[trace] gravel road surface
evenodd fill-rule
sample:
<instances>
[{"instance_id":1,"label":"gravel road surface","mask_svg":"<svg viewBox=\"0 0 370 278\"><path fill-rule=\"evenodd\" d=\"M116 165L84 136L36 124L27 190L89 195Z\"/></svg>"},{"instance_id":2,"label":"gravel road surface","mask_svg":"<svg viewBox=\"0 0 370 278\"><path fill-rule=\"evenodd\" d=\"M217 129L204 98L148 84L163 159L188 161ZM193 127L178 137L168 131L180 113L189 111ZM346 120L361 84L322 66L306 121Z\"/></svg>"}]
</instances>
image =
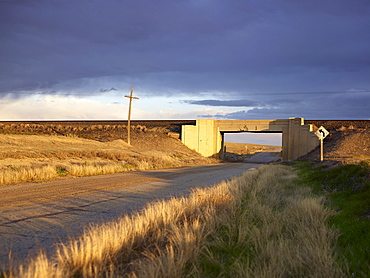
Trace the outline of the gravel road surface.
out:
<instances>
[{"instance_id":1,"label":"gravel road surface","mask_svg":"<svg viewBox=\"0 0 370 278\"><path fill-rule=\"evenodd\" d=\"M255 163L267 163L279 161L281 158L280 154L281 148L276 148L276 150L273 150L269 152L262 152L255 154L251 157L244 160L244 162Z\"/></svg>"},{"instance_id":2,"label":"gravel road surface","mask_svg":"<svg viewBox=\"0 0 370 278\"><path fill-rule=\"evenodd\" d=\"M47 254L52 254L55 244L59 242L64 242L71 237L78 237L89 224L106 222L140 209L147 203L156 200L189 194L191 188L208 186L241 174L246 171L257 168L261 164L241 163L224 163L203 166L136 172L74 178L65 178L44 182L31 182L0 186L0 268L8 266L9 261L8 256L10 249L15 262L23 262L27 257L31 257L41 249L46 250Z\"/></svg>"}]
</instances>

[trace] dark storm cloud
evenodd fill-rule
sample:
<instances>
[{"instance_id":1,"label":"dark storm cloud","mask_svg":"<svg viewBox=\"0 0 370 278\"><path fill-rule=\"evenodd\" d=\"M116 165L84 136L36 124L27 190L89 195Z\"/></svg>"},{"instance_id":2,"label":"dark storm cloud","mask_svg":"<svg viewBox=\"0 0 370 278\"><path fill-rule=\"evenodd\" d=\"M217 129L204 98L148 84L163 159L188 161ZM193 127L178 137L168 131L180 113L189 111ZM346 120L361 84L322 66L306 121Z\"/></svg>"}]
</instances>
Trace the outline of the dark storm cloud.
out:
<instances>
[{"instance_id":1,"label":"dark storm cloud","mask_svg":"<svg viewBox=\"0 0 370 278\"><path fill-rule=\"evenodd\" d=\"M240 99L232 99L236 97L240 97L238 93L230 93L225 96L217 96L220 97L226 98L234 100L217 100L213 99L199 100L182 100L181 103L185 103L195 105L209 106L218 107L261 107L266 106L289 105L294 104L300 101L302 98L311 97L318 95L326 95L323 93L293 93L271 94L248 94L248 98ZM330 92L326 94L331 94Z\"/></svg>"},{"instance_id":2,"label":"dark storm cloud","mask_svg":"<svg viewBox=\"0 0 370 278\"><path fill-rule=\"evenodd\" d=\"M249 100L223 100L225 101L217 100L187 100L181 102L191 104L197 105L212 106L216 106L221 107L219 106L236 107L250 107L261 106L263 103L257 101Z\"/></svg>"},{"instance_id":3,"label":"dark storm cloud","mask_svg":"<svg viewBox=\"0 0 370 278\"><path fill-rule=\"evenodd\" d=\"M214 5L188 1L134 1L43 1L31 2L16 1L2 3L1 15L2 55L7 58L2 63L1 68L6 78L1 90L28 90L53 86L61 82L84 78L95 78L122 75L132 80L137 78L146 82L157 79L159 75L174 72L208 71L209 64L213 64L214 58L210 55L197 62L195 61L204 56L213 42L219 42L218 35L232 30L243 22L242 14L232 15L233 9L225 9L229 4L221 0ZM221 54L218 49L214 49L215 54Z\"/></svg>"},{"instance_id":4,"label":"dark storm cloud","mask_svg":"<svg viewBox=\"0 0 370 278\"><path fill-rule=\"evenodd\" d=\"M248 94L314 91L346 91L351 89L370 90L370 2L366 0L319 0L303 1L281 0L242 1L236 0L160 0L156 1L142 0L134 1L100 0L63 1L49 0L27 1L15 0L11 1L0 1L0 93L17 92L54 91L81 94L102 94L110 92L103 88L128 89L133 86L145 95L167 95L174 94L195 95L218 92L222 96L234 93L234 99L229 100L228 106ZM247 106L254 104L259 108L263 105L253 96ZM214 105L208 101L204 101L203 105ZM286 107L283 100L280 107Z\"/></svg>"},{"instance_id":5,"label":"dark storm cloud","mask_svg":"<svg viewBox=\"0 0 370 278\"><path fill-rule=\"evenodd\" d=\"M370 92L356 92L349 94L329 94L305 96L300 95L289 101L283 102L276 102L273 100L266 100L266 104L249 110L242 110L224 115L212 115L220 118L231 119L270 119L274 118L281 119L292 117L303 117L309 119L365 119L370 120ZM211 117L211 115L198 115L204 117Z\"/></svg>"},{"instance_id":6,"label":"dark storm cloud","mask_svg":"<svg viewBox=\"0 0 370 278\"><path fill-rule=\"evenodd\" d=\"M109 89L100 89L100 92L104 93L107 92L118 91L116 88L112 87Z\"/></svg>"}]
</instances>

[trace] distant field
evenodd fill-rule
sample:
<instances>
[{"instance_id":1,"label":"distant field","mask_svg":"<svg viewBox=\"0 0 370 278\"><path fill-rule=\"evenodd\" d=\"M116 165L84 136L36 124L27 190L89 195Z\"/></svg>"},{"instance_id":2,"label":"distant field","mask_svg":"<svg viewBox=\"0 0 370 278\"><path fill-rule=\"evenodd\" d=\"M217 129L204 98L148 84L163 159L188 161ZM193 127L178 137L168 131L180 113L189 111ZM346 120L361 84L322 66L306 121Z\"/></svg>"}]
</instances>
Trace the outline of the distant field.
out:
<instances>
[{"instance_id":1,"label":"distant field","mask_svg":"<svg viewBox=\"0 0 370 278\"><path fill-rule=\"evenodd\" d=\"M239 154L250 154L263 151L267 151L271 149L281 148L281 146L269 145L252 144L248 143L233 143L225 142L226 150L227 152L231 152Z\"/></svg>"}]
</instances>

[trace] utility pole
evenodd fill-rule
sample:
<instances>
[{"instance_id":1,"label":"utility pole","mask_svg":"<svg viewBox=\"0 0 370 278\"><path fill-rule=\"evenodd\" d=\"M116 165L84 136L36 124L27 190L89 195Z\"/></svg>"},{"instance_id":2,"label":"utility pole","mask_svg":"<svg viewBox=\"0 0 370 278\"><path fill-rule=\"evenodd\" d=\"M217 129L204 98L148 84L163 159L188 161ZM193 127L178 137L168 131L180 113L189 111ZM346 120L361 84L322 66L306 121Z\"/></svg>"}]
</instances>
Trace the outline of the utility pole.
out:
<instances>
[{"instance_id":1,"label":"utility pole","mask_svg":"<svg viewBox=\"0 0 370 278\"><path fill-rule=\"evenodd\" d=\"M128 142L127 142L130 146L130 133L131 127L130 127L131 111L132 103L132 99L140 99L136 97L134 97L132 96L134 88L132 87L130 91L130 96L124 96L130 99L129 103L128 118L127 133L128 131Z\"/></svg>"}]
</instances>

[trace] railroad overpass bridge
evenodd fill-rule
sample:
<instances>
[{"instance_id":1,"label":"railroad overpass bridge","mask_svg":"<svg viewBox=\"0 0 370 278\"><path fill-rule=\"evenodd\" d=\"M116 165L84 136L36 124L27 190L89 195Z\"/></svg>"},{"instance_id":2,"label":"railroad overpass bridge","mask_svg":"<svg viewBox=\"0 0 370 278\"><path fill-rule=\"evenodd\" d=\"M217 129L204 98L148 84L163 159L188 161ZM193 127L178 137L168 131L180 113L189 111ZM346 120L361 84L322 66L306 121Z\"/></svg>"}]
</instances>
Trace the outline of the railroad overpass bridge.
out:
<instances>
[{"instance_id":1,"label":"railroad overpass bridge","mask_svg":"<svg viewBox=\"0 0 370 278\"><path fill-rule=\"evenodd\" d=\"M314 126L310 124L304 125L304 118L290 118L288 119L256 120L224 120L202 119L196 121L196 125L182 125L181 140L187 147L198 152L205 157L210 157L223 158L224 152L224 133L251 132L276 133L282 133L282 161L294 160L301 156L306 154L318 146L320 142L317 137L313 132Z\"/></svg>"}]
</instances>

